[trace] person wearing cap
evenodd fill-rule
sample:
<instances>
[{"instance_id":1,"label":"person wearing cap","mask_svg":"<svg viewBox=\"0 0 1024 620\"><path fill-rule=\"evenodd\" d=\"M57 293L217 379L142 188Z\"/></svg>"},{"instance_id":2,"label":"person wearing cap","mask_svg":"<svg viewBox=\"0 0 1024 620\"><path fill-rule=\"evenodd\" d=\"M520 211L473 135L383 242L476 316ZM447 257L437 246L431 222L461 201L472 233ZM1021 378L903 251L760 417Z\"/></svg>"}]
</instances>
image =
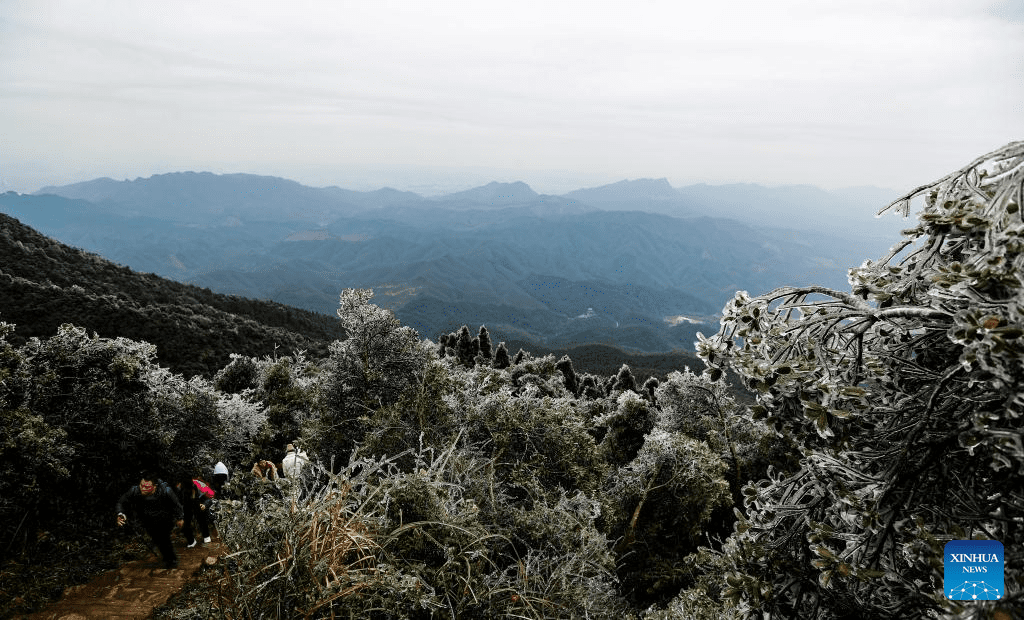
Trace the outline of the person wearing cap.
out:
<instances>
[{"instance_id":1,"label":"person wearing cap","mask_svg":"<svg viewBox=\"0 0 1024 620\"><path fill-rule=\"evenodd\" d=\"M132 513L139 521L159 550L167 568L176 568L179 562L170 536L174 527L180 528L184 525L183 508L177 496L170 487L150 472L143 472L138 483L127 490L119 499L116 506L118 527L123 527L128 520L128 513Z\"/></svg>"},{"instance_id":2,"label":"person wearing cap","mask_svg":"<svg viewBox=\"0 0 1024 620\"><path fill-rule=\"evenodd\" d=\"M289 478L298 478L302 473L304 467L309 464L309 459L307 453L299 448L297 451L293 444L289 443L286 448L286 454L282 462L282 473Z\"/></svg>"},{"instance_id":3,"label":"person wearing cap","mask_svg":"<svg viewBox=\"0 0 1024 620\"><path fill-rule=\"evenodd\" d=\"M218 494L222 493L224 486L228 479L229 475L228 469L224 463L219 461L214 465L213 482L213 487Z\"/></svg>"}]
</instances>

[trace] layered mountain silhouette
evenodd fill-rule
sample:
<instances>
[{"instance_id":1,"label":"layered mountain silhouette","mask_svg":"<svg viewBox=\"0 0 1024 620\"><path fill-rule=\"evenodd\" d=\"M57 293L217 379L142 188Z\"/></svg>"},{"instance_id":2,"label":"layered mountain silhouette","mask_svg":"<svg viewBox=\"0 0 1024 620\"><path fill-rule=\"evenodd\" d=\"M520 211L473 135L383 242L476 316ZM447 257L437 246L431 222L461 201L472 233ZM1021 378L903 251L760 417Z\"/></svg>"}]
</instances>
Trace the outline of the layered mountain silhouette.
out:
<instances>
[{"instance_id":1,"label":"layered mountain silhouette","mask_svg":"<svg viewBox=\"0 0 1024 620\"><path fill-rule=\"evenodd\" d=\"M634 180L552 196L535 193L526 183L494 183L434 199L386 188L372 192L309 187L284 179L244 174L174 173L127 181L105 179L41 190L35 195L3 194L0 209L56 238L128 266L223 293L273 301L329 315L334 313L342 288L374 288L376 300L429 339L468 325L486 324L494 337L556 348L599 342L649 352L692 347L696 330L715 331L719 309L740 288L757 294L786 283L845 287L847 268L884 253L897 240L898 220L879 221L871 217L894 193L871 189L836 193L809 187L767 188L749 185L672 187L665 179Z\"/></svg>"}]
</instances>

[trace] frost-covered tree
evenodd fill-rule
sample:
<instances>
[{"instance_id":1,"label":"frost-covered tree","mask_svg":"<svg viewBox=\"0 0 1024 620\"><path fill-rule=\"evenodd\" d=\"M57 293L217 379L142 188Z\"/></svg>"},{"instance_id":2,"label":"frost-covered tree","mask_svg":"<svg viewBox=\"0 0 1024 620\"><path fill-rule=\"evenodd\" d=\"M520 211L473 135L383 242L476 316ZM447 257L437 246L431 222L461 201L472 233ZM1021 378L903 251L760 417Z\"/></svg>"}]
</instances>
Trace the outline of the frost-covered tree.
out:
<instances>
[{"instance_id":1,"label":"frost-covered tree","mask_svg":"<svg viewBox=\"0 0 1024 620\"><path fill-rule=\"evenodd\" d=\"M503 341L498 344L494 357L493 366L497 369L507 369L511 364L506 344Z\"/></svg>"},{"instance_id":2,"label":"frost-covered tree","mask_svg":"<svg viewBox=\"0 0 1024 620\"><path fill-rule=\"evenodd\" d=\"M77 545L105 536L95 531L109 514L111 498L121 493L142 467L154 468L166 476L205 471L220 429L212 390L202 378L187 380L157 365L154 345L121 338L102 338L67 323L53 336L44 340L33 338L16 351L5 340L10 326L0 323L0 443L0 498L1 557L10 550L30 558L41 551L41 579L49 579L53 571L46 561L67 557ZM88 567L73 566L69 570L75 574Z\"/></svg>"},{"instance_id":3,"label":"frost-covered tree","mask_svg":"<svg viewBox=\"0 0 1024 620\"><path fill-rule=\"evenodd\" d=\"M616 540L615 550L619 558L619 573L626 591L634 601L647 605L657 599L673 595L679 588L679 580L686 575L676 567L688 553L695 551L713 511L731 504L728 482L724 479L727 464L704 443L681 434L655 429L647 435L634 460L616 470L610 478L604 495L610 509L605 521L609 536Z\"/></svg>"},{"instance_id":4,"label":"frost-covered tree","mask_svg":"<svg viewBox=\"0 0 1024 620\"><path fill-rule=\"evenodd\" d=\"M457 334L455 347L458 358L461 363L466 366L473 366L475 363L475 357L480 353L480 346L479 339L471 336L468 326L463 325Z\"/></svg>"},{"instance_id":5,"label":"frost-covered tree","mask_svg":"<svg viewBox=\"0 0 1024 620\"><path fill-rule=\"evenodd\" d=\"M337 313L348 337L343 341L336 341L331 348L331 360L336 365L334 370L341 373L343 378L359 388L371 400L391 401L414 379L413 375L422 365L425 354L415 330L401 324L392 312L369 303L373 296L373 289L346 289L341 295Z\"/></svg>"},{"instance_id":6,"label":"frost-covered tree","mask_svg":"<svg viewBox=\"0 0 1024 620\"><path fill-rule=\"evenodd\" d=\"M32 409L27 392L31 387L22 371L30 363L8 343L7 337L15 328L11 325L0 321L0 434L0 538L4 550L0 555L0 561L5 561L8 555L23 555L37 542L35 529L43 493L57 487L69 477L74 449L67 444L67 433L57 425L53 425Z\"/></svg>"},{"instance_id":7,"label":"frost-covered tree","mask_svg":"<svg viewBox=\"0 0 1024 620\"><path fill-rule=\"evenodd\" d=\"M231 354L229 364L215 374L214 384L218 390L227 393L236 394L248 389L257 387L259 372L256 360L250 357L237 354Z\"/></svg>"},{"instance_id":8,"label":"frost-covered tree","mask_svg":"<svg viewBox=\"0 0 1024 620\"><path fill-rule=\"evenodd\" d=\"M491 359L493 354L492 349L492 345L489 333L485 326L481 326L479 330L478 337L480 353L484 359L489 360Z\"/></svg>"},{"instance_id":9,"label":"frost-covered tree","mask_svg":"<svg viewBox=\"0 0 1024 620\"><path fill-rule=\"evenodd\" d=\"M632 391L627 391L620 394L615 401L616 405L614 409L602 415L595 420L595 424L603 430L600 447L604 458L612 465L622 465L633 460L644 443L646 435L654 429L657 413L648 402Z\"/></svg>"},{"instance_id":10,"label":"frost-covered tree","mask_svg":"<svg viewBox=\"0 0 1024 620\"><path fill-rule=\"evenodd\" d=\"M639 390L634 376L628 365L623 364L615 378L612 390L623 392L628 391L639 392Z\"/></svg>"},{"instance_id":11,"label":"frost-covered tree","mask_svg":"<svg viewBox=\"0 0 1024 620\"><path fill-rule=\"evenodd\" d=\"M746 490L746 515L737 526L725 596L749 615L770 611L773 617L858 618L931 617L940 612L968 616L985 608L962 606L941 596L943 544L950 539L987 538L1004 542L1007 559L1024 555L1024 445L1024 144L1016 141L931 184L916 189L891 205L908 214L912 201L923 196L925 204L917 222L887 256L850 270L850 292L816 287L785 287L754 298L742 291L725 307L719 334L699 341L698 352L715 374L730 366L759 394L753 413L802 446L800 468L790 473L777 472ZM1020 609L1023 600L1020 563L1006 562L1007 593L998 606Z\"/></svg>"},{"instance_id":12,"label":"frost-covered tree","mask_svg":"<svg viewBox=\"0 0 1024 620\"><path fill-rule=\"evenodd\" d=\"M394 405L405 391L417 383L427 359L435 354L433 347L420 340L415 330L401 324L392 312L370 303L374 291L367 289L347 289L341 293L338 315L347 335L347 339L330 344L330 356L325 363L325 377L319 393L319 401L325 409L322 413L317 434L324 450L320 457L326 459L333 455L343 460L365 430L365 419L379 408Z\"/></svg>"},{"instance_id":13,"label":"frost-covered tree","mask_svg":"<svg viewBox=\"0 0 1024 620\"><path fill-rule=\"evenodd\" d=\"M565 387L571 393L575 395L579 393L579 386L576 374L573 368L572 362L568 355L564 355L556 364L556 368L562 373Z\"/></svg>"},{"instance_id":14,"label":"frost-covered tree","mask_svg":"<svg viewBox=\"0 0 1024 620\"><path fill-rule=\"evenodd\" d=\"M267 410L261 403L251 401L238 394L218 394L216 405L219 418L221 422L221 435L218 442L218 459L228 463L248 463L253 458L252 449L260 432L267 422ZM280 455L275 454L274 461Z\"/></svg>"},{"instance_id":15,"label":"frost-covered tree","mask_svg":"<svg viewBox=\"0 0 1024 620\"><path fill-rule=\"evenodd\" d=\"M269 365L264 370L258 393L261 401L265 405L266 422L253 446L253 459L277 459L282 455L287 444L298 439L302 431L302 419L307 415L312 400L307 392L298 385L293 376L293 370L290 358L283 358Z\"/></svg>"},{"instance_id":16,"label":"frost-covered tree","mask_svg":"<svg viewBox=\"0 0 1024 620\"><path fill-rule=\"evenodd\" d=\"M656 404L656 391L660 383L658 379L652 376L645 381L641 389L641 393L647 398Z\"/></svg>"},{"instance_id":17,"label":"frost-covered tree","mask_svg":"<svg viewBox=\"0 0 1024 620\"><path fill-rule=\"evenodd\" d=\"M590 399L599 399L604 397L604 393L598 382L598 378L592 375L589 374L585 375L580 383L580 393Z\"/></svg>"}]
</instances>

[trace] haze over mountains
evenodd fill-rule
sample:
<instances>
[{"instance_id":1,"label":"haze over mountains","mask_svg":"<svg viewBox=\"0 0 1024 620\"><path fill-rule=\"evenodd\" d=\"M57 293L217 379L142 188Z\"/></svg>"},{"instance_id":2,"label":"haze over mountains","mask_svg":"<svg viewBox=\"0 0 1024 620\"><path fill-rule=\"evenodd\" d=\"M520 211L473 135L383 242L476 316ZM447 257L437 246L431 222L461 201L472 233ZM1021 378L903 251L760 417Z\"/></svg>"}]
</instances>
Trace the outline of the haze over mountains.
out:
<instances>
[{"instance_id":1,"label":"haze over mountains","mask_svg":"<svg viewBox=\"0 0 1024 620\"><path fill-rule=\"evenodd\" d=\"M873 214L897 195L873 187L829 192L808 186L773 188L751 185L673 187L664 179L644 179L573 191L563 196L538 195L525 183L494 183L435 198L386 188L366 193L334 187L314 188L275 177L184 172L127 181L106 179L43 189L33 195L0 194L0 209L50 236L136 269L231 294L278 302L332 315L343 287L374 288L376 301L429 339L467 325L486 324L495 338L558 346L600 342L649 352L692 347L695 330L714 331L715 315L738 288L760 293L780 285L813 283L845 288L847 268L885 253L908 223L891 216L874 220Z\"/></svg>"}]
</instances>

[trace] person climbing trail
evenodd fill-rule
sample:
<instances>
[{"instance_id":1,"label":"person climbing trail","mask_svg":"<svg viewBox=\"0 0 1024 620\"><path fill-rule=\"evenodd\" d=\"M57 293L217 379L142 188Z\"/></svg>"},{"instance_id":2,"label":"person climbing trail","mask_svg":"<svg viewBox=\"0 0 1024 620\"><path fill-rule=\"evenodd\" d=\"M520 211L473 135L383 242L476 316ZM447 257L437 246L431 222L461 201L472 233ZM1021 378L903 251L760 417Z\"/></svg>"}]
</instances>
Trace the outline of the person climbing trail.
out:
<instances>
[{"instance_id":1,"label":"person climbing trail","mask_svg":"<svg viewBox=\"0 0 1024 620\"><path fill-rule=\"evenodd\" d=\"M211 540L210 528L212 517L212 510L215 491L198 478L186 476L175 484L179 498L184 508L184 525L182 529L188 548L196 546L200 540L205 544L209 544ZM199 536L195 536L197 529Z\"/></svg>"},{"instance_id":2,"label":"person climbing trail","mask_svg":"<svg viewBox=\"0 0 1024 620\"><path fill-rule=\"evenodd\" d=\"M162 555L166 568L177 568L178 558L171 540L171 535L174 527L181 528L184 524L184 513L182 505L177 496L166 483L160 480L150 471L141 473L139 483L130 487L118 500L116 507L118 527L123 527L128 521L128 512L132 513L140 522Z\"/></svg>"}]
</instances>

